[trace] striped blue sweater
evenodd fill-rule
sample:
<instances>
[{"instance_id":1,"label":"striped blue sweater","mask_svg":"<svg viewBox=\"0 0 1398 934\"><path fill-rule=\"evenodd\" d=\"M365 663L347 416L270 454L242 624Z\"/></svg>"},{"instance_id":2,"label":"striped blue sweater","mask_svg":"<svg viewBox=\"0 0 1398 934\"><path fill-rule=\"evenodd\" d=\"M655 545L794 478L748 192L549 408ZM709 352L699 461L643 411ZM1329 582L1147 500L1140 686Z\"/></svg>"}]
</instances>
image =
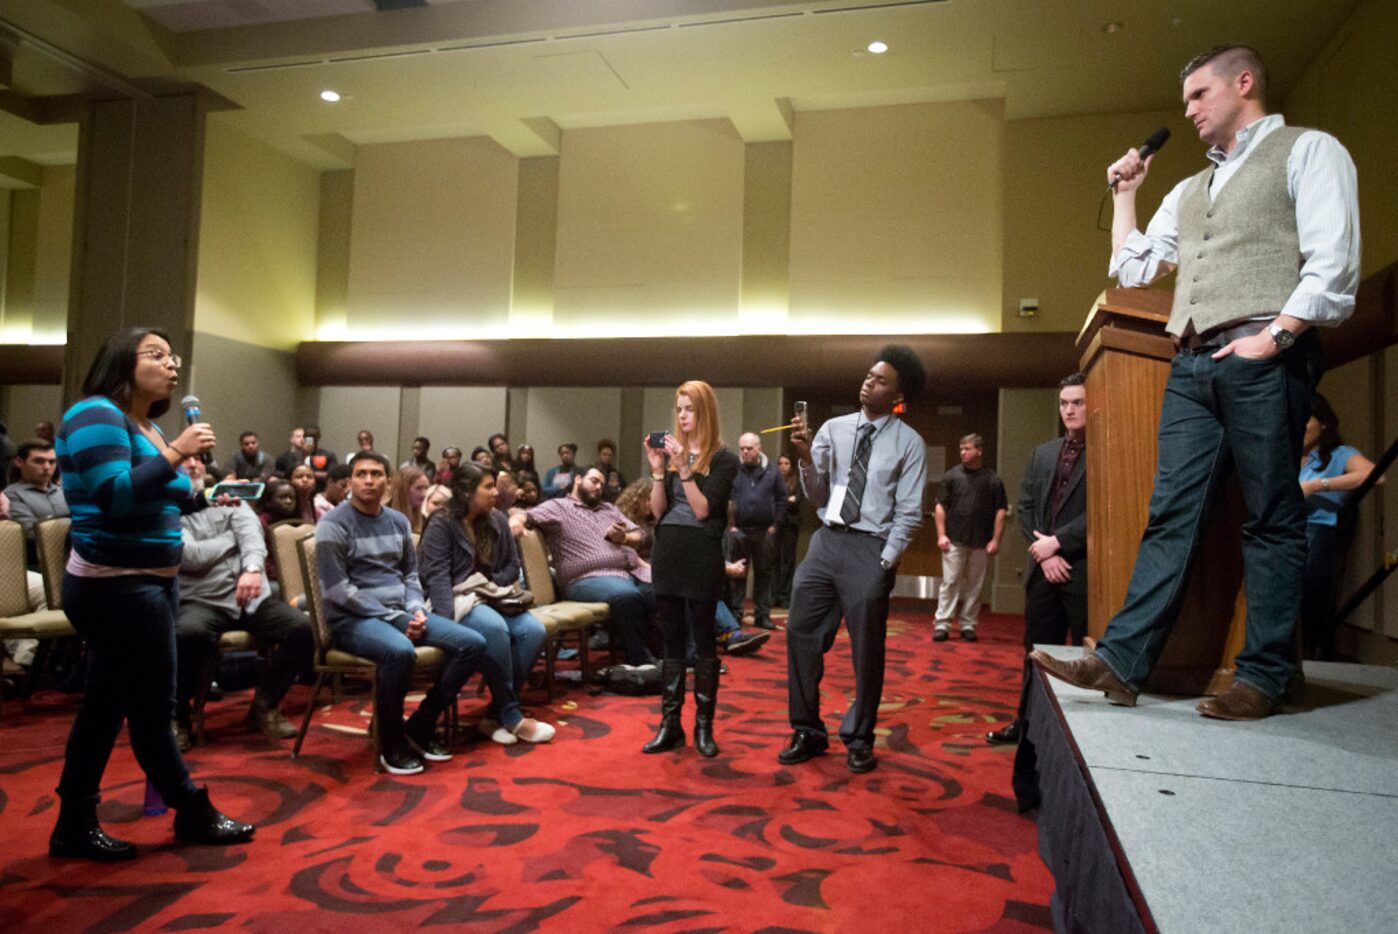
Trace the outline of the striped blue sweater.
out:
<instances>
[{"instance_id":1,"label":"striped blue sweater","mask_svg":"<svg viewBox=\"0 0 1398 934\"><path fill-rule=\"evenodd\" d=\"M182 548L180 515L207 505L202 497L194 498L190 477L172 467L134 422L106 396L93 396L76 403L65 413L55 445L72 520L71 533L73 549L90 563L127 568L165 568L179 566Z\"/></svg>"},{"instance_id":2,"label":"striped blue sweater","mask_svg":"<svg viewBox=\"0 0 1398 934\"><path fill-rule=\"evenodd\" d=\"M327 625L333 628L344 621L354 619L393 619L404 613L412 614L424 608L424 596L420 585L411 528L406 516L390 508L383 508L377 515L369 516L357 511L348 499L327 513L316 523L316 564L321 583Z\"/></svg>"}]
</instances>

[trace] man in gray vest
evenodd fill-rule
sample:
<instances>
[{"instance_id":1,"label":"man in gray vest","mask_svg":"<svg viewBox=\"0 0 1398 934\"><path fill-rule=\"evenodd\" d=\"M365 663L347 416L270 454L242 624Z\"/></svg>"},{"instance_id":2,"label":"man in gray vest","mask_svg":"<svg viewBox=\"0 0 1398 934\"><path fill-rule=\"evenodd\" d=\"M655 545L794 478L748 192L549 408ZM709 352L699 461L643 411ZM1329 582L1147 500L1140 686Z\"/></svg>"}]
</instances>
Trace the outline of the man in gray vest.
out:
<instances>
[{"instance_id":1,"label":"man in gray vest","mask_svg":"<svg viewBox=\"0 0 1398 934\"><path fill-rule=\"evenodd\" d=\"M1136 228L1136 194L1151 164L1132 149L1107 170L1115 185L1112 270L1122 286L1142 286L1178 267L1172 314L1166 328L1178 342L1161 409L1156 475L1149 515L1125 601L1091 656L1064 663L1036 651L1032 657L1050 672L1081 687L1103 690L1112 702L1131 706L1176 620L1186 576L1210 502L1228 471L1236 469L1248 514L1242 530L1247 617L1245 643L1229 690L1197 705L1204 716L1235 720L1256 720L1273 713L1293 671L1291 636L1300 600L1306 550L1305 509L1296 477L1311 395L1319 374L1318 326L1336 326L1353 312L1360 251L1355 167L1342 144L1324 132L1287 127L1280 115L1266 115L1266 72L1256 51L1243 45L1214 48L1191 61L1181 73L1186 114L1209 149L1210 167L1174 186L1142 235Z\"/></svg>"}]
</instances>

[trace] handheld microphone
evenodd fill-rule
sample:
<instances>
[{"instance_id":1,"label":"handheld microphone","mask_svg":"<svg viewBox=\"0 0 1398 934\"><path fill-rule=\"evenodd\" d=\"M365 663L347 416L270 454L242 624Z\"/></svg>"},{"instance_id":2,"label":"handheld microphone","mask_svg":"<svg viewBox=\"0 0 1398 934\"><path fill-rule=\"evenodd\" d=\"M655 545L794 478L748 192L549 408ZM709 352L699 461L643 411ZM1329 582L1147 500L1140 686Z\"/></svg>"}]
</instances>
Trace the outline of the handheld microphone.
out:
<instances>
[{"instance_id":1,"label":"handheld microphone","mask_svg":"<svg viewBox=\"0 0 1398 934\"><path fill-rule=\"evenodd\" d=\"M1138 153L1143 160L1161 149L1171 136L1171 132L1168 127L1162 126L1149 136L1138 149ZM1121 178L1120 174L1115 174L1108 188L1114 191Z\"/></svg>"},{"instance_id":2,"label":"handheld microphone","mask_svg":"<svg viewBox=\"0 0 1398 934\"><path fill-rule=\"evenodd\" d=\"M196 396L191 394L184 397L181 402L187 425L192 425L200 421L202 417L202 409L200 399ZM201 462L208 466L212 461L212 455L206 450L199 454Z\"/></svg>"}]
</instances>

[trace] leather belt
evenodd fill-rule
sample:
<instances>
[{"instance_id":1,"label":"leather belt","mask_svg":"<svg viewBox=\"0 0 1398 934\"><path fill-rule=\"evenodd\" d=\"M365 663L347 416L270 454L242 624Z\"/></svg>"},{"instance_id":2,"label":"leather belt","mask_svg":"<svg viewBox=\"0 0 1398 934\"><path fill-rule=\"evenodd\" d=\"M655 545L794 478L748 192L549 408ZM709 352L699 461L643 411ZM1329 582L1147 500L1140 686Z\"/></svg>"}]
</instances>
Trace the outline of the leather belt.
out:
<instances>
[{"instance_id":1,"label":"leather belt","mask_svg":"<svg viewBox=\"0 0 1398 934\"><path fill-rule=\"evenodd\" d=\"M824 527L831 531L846 534L851 534L872 535L873 533L862 530L852 528L847 525L826 523Z\"/></svg>"},{"instance_id":2,"label":"leather belt","mask_svg":"<svg viewBox=\"0 0 1398 934\"><path fill-rule=\"evenodd\" d=\"M1195 354L1216 351L1234 340L1252 336L1262 331L1267 326L1268 321L1248 321L1240 324L1218 328L1176 339L1177 349L1181 352Z\"/></svg>"}]
</instances>

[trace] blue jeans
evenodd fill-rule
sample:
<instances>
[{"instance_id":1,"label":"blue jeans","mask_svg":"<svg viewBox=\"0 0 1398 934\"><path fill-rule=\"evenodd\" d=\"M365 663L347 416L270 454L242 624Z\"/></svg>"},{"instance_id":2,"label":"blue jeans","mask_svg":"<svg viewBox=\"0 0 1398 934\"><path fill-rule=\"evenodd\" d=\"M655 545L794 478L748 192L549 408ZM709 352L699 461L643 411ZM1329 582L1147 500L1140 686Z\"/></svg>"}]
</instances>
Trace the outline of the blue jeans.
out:
<instances>
[{"instance_id":1,"label":"blue jeans","mask_svg":"<svg viewBox=\"0 0 1398 934\"><path fill-rule=\"evenodd\" d=\"M529 612L506 616L484 604L477 604L459 623L485 638L488 652L494 664L508 675L508 696L503 697L493 693L488 713L491 717L506 723L501 711L519 708L518 695L539 655L547 634L543 623Z\"/></svg>"},{"instance_id":2,"label":"blue jeans","mask_svg":"<svg viewBox=\"0 0 1398 934\"><path fill-rule=\"evenodd\" d=\"M377 693L374 700L382 749L393 749L401 742L403 723L403 705L416 663L415 643L406 636L409 614L401 613L390 619L342 619L332 625L331 640L337 648L373 661L378 665ZM420 644L441 649L448 657L436 682L428 692L420 708L434 714L448 707L472 672L493 670L496 680L504 683L504 674L490 659L484 636L440 616L429 614Z\"/></svg>"},{"instance_id":3,"label":"blue jeans","mask_svg":"<svg viewBox=\"0 0 1398 934\"><path fill-rule=\"evenodd\" d=\"M650 584L639 582L630 577L592 576L582 578L571 583L564 592L565 599L584 602L606 602L610 609L610 630L614 643L622 649L627 664L638 665L652 662L653 658L646 644L645 634L655 607L655 596Z\"/></svg>"},{"instance_id":4,"label":"blue jeans","mask_svg":"<svg viewBox=\"0 0 1398 934\"><path fill-rule=\"evenodd\" d=\"M1141 541L1125 601L1097 645L1096 654L1126 683L1138 687L1151 671L1178 616L1184 585L1210 507L1230 469L1237 471L1246 510L1242 536L1247 614L1245 644L1236 659L1236 677L1274 699L1282 694L1293 671L1291 638L1301 597L1306 554L1306 513L1297 477L1303 435L1319 370L1319 349L1313 330L1306 332L1291 349L1261 361L1232 355L1216 361L1207 352L1178 354L1172 362L1161 411L1156 472L1147 525Z\"/></svg>"},{"instance_id":5,"label":"blue jeans","mask_svg":"<svg viewBox=\"0 0 1398 934\"><path fill-rule=\"evenodd\" d=\"M170 728L175 712L176 682L175 618L178 606L177 580L147 575L89 579L65 574L62 585L63 609L87 646L87 670L82 703L70 730L58 792L65 802L81 804L98 802L101 779L124 719L127 723L133 752L154 787L171 807L180 808L196 791Z\"/></svg>"}]
</instances>

